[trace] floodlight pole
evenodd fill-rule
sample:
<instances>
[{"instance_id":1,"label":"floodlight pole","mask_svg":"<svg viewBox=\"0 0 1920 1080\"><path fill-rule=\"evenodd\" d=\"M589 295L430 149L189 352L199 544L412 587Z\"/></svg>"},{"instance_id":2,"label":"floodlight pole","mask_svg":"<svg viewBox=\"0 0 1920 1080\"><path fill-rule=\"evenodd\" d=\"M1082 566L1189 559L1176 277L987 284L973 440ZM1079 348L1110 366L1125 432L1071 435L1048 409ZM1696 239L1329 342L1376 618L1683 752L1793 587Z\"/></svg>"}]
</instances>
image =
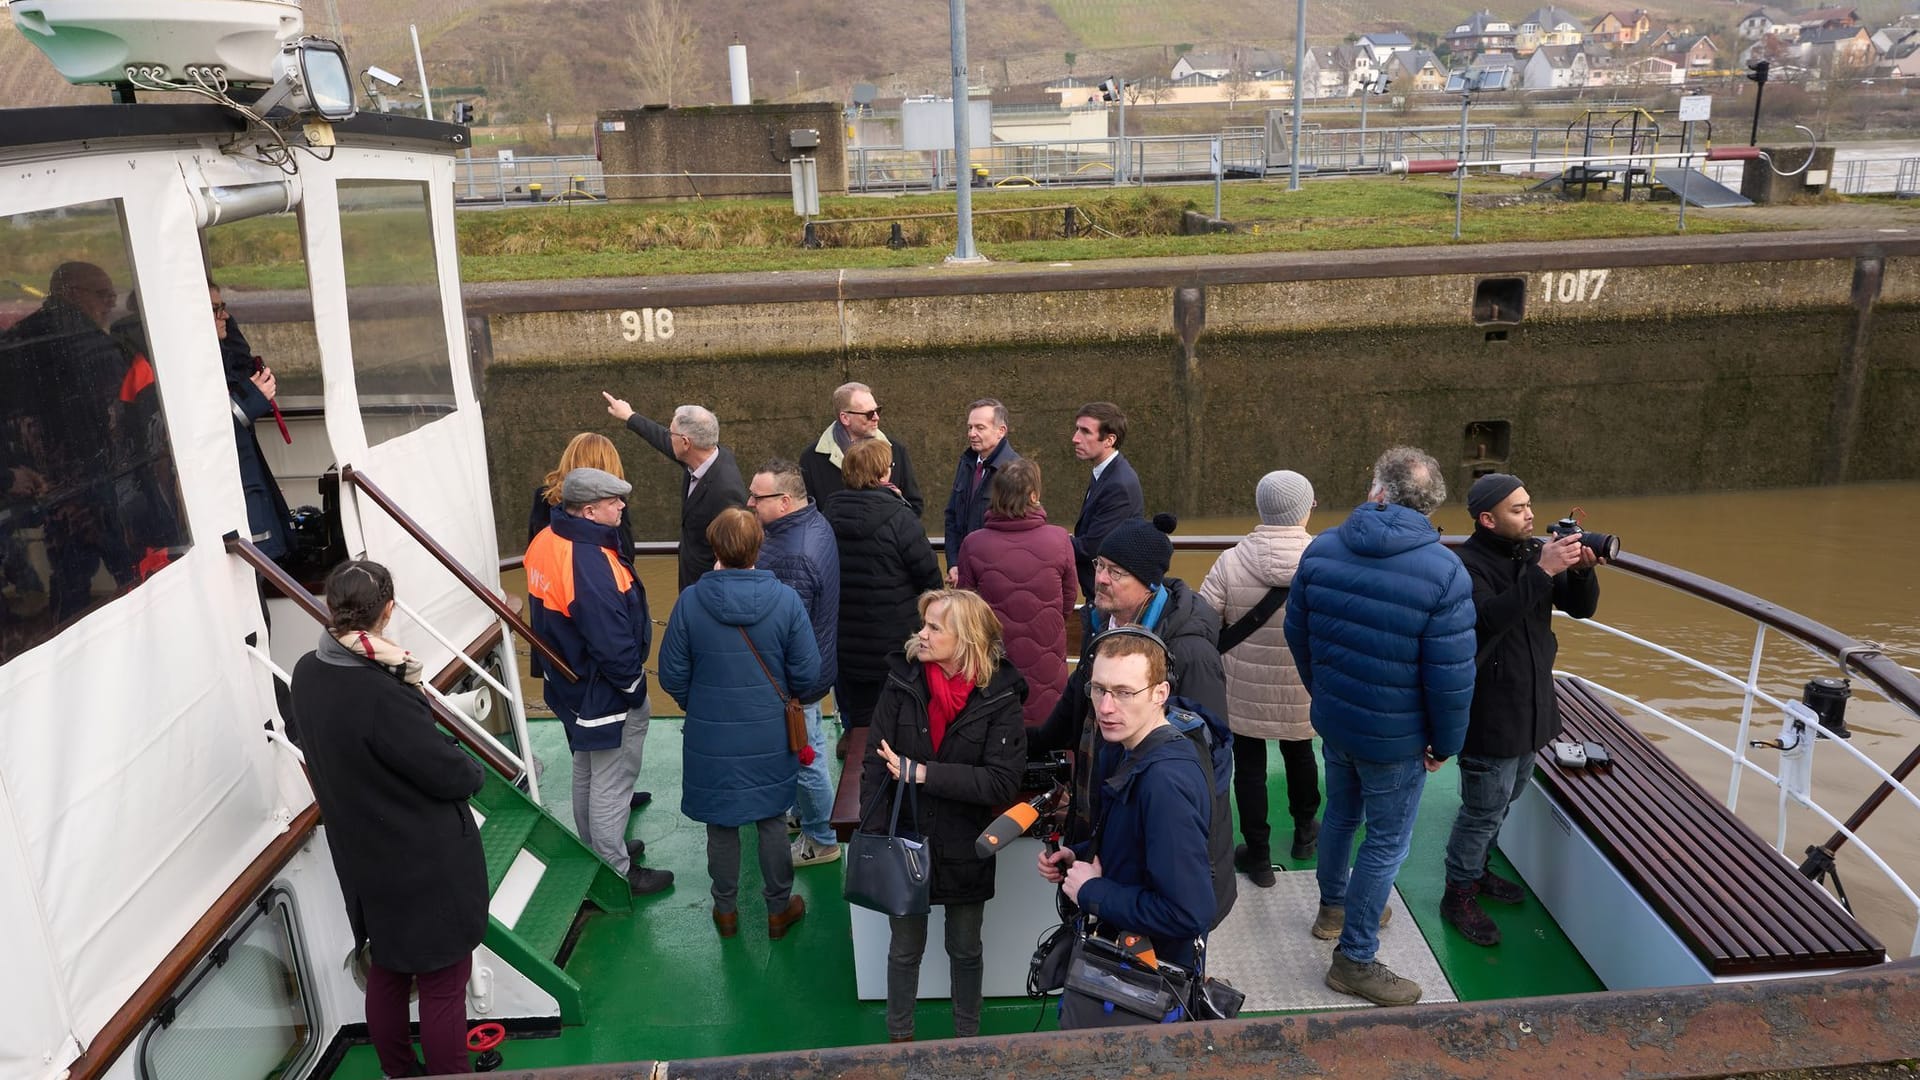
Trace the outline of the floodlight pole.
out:
<instances>
[{"instance_id":1,"label":"floodlight pole","mask_svg":"<svg viewBox=\"0 0 1920 1080\"><path fill-rule=\"evenodd\" d=\"M1464 181L1467 169L1468 135L1468 123L1472 89L1463 89L1458 169L1456 183L1456 212L1453 235L1454 240L1459 240L1461 236L1464 199Z\"/></svg>"},{"instance_id":2,"label":"floodlight pole","mask_svg":"<svg viewBox=\"0 0 1920 1080\"><path fill-rule=\"evenodd\" d=\"M420 82L421 93L424 109L425 119L433 120L434 116L428 79L422 56L417 25L409 26Z\"/></svg>"},{"instance_id":3,"label":"floodlight pole","mask_svg":"<svg viewBox=\"0 0 1920 1080\"><path fill-rule=\"evenodd\" d=\"M972 227L970 141L967 46L965 24L965 0L949 0L952 55L956 190L957 232L955 251L947 261L972 262L981 260L974 242Z\"/></svg>"},{"instance_id":4,"label":"floodlight pole","mask_svg":"<svg viewBox=\"0 0 1920 1080\"><path fill-rule=\"evenodd\" d=\"M1288 191L1299 191L1301 184L1301 165L1300 161L1304 94L1303 85L1306 44L1305 17L1306 9L1305 0L1296 0L1295 66L1293 111L1291 127L1291 141Z\"/></svg>"}]
</instances>

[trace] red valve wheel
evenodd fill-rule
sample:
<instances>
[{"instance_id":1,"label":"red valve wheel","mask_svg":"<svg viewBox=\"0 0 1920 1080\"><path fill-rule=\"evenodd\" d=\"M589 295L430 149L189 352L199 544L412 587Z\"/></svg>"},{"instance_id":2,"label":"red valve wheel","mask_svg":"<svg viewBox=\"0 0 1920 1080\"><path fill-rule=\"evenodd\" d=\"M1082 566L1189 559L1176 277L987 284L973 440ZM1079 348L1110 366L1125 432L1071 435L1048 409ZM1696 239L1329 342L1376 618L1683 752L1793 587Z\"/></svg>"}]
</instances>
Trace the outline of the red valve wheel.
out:
<instances>
[{"instance_id":1,"label":"red valve wheel","mask_svg":"<svg viewBox=\"0 0 1920 1080\"><path fill-rule=\"evenodd\" d=\"M491 1051L506 1039L506 1033L503 1025L497 1022L488 1022L476 1026L469 1031L467 1038L467 1049L476 1052Z\"/></svg>"}]
</instances>

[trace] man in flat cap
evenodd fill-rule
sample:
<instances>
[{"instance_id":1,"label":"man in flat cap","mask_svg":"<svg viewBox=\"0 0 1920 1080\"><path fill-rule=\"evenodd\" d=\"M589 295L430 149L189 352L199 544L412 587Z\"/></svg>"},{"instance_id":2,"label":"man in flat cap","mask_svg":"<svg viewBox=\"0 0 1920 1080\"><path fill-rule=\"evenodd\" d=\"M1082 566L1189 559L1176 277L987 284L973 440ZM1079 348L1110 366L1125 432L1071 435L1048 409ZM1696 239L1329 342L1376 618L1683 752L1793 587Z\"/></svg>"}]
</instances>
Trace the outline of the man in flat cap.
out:
<instances>
[{"instance_id":1,"label":"man in flat cap","mask_svg":"<svg viewBox=\"0 0 1920 1080\"><path fill-rule=\"evenodd\" d=\"M576 468L562 479L562 503L552 509L550 524L531 541L524 560L533 629L555 648L578 679L572 682L550 670L545 681L545 699L563 723L573 758L572 797L577 834L601 857L625 874L635 896L662 891L673 883L672 872L638 866L631 861L643 848L626 840L633 787L642 765L643 745L650 721L644 666L652 640L645 590L624 559L617 527L631 484L597 468Z\"/></svg>"},{"instance_id":2,"label":"man in flat cap","mask_svg":"<svg viewBox=\"0 0 1920 1080\"><path fill-rule=\"evenodd\" d=\"M1598 603L1597 555L1572 534L1540 541L1533 536L1534 514L1529 494L1518 477L1497 472L1479 478L1471 488L1466 505L1475 522L1474 532L1456 552L1470 575L1476 619L1476 679L1467 732L1459 759L1461 805L1446 848L1446 886L1440 914L1472 943L1489 947L1500 942L1500 929L1477 901L1478 896L1513 905L1524 900L1523 888L1488 869L1490 851L1511 805L1530 782L1535 753L1562 732L1552 678L1558 642L1550 626L1554 607L1576 618L1592 617Z\"/></svg>"}]
</instances>

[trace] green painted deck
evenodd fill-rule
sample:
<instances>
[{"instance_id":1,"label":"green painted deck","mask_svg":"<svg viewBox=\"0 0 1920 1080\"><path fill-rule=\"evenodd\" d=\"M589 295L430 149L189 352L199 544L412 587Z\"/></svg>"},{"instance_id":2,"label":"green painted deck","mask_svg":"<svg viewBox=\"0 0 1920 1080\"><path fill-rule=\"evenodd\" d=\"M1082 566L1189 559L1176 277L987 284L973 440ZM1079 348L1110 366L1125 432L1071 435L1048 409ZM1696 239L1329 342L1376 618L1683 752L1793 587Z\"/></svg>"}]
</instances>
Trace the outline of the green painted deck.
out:
<instances>
[{"instance_id":1,"label":"green painted deck","mask_svg":"<svg viewBox=\"0 0 1920 1080\"><path fill-rule=\"evenodd\" d=\"M630 834L647 841L646 865L674 870L678 881L668 892L635 900L632 914L590 916L566 969L582 986L588 1022L551 1038L512 1039L501 1047L507 1069L650 1059L672 1059L885 1042L884 1004L855 998L849 915L840 895L840 862L797 870L795 892L807 899L809 914L779 943L766 939L751 833L743 839L740 936L720 940L709 919L704 826L679 815L681 728L678 718L655 718L648 736L640 788L654 792L653 803L634 814ZM1442 853L1458 803L1457 776L1451 763L1428 780L1412 849L1397 886L1461 1001L1594 991L1603 988L1542 906L1532 899L1516 907L1488 905L1505 938L1496 949L1471 946L1437 916L1443 886ZM531 736L543 768L542 803L570 825L569 766L558 722L534 721ZM982 1021L983 1034L1003 1034L1055 1028L1051 1001L988 999ZM945 1000L922 1004L915 1024L921 1039L951 1037L951 1021ZM344 1080L371 1080L381 1075L370 1046L351 1049L335 1076ZM1278 822L1285 822L1284 778L1277 753L1271 755L1269 782ZM930 943L927 965L944 962L937 942ZM1284 856L1288 832L1276 826L1275 847ZM1312 873L1312 864L1282 861L1294 872ZM1512 871L1497 854L1496 869Z\"/></svg>"}]
</instances>

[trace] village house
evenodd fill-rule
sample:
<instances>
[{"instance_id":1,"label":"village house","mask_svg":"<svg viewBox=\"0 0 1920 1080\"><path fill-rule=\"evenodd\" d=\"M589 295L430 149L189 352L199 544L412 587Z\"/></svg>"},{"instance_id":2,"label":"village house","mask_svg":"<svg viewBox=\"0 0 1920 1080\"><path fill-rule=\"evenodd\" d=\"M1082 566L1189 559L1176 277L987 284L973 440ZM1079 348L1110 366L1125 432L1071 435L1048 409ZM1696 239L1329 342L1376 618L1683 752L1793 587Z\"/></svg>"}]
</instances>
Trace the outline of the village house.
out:
<instances>
[{"instance_id":1,"label":"village house","mask_svg":"<svg viewBox=\"0 0 1920 1080\"><path fill-rule=\"evenodd\" d=\"M1742 17L1735 29L1740 40L1757 41L1769 35L1780 37L1790 37L1798 35L1798 22L1794 16L1783 11L1761 6Z\"/></svg>"},{"instance_id":2,"label":"village house","mask_svg":"<svg viewBox=\"0 0 1920 1080\"><path fill-rule=\"evenodd\" d=\"M1403 95L1407 94L1437 92L1444 87L1447 73L1432 52L1419 49L1397 50L1388 59L1383 69L1392 93Z\"/></svg>"},{"instance_id":3,"label":"village house","mask_svg":"<svg viewBox=\"0 0 1920 1080\"><path fill-rule=\"evenodd\" d=\"M1891 28L1876 35L1876 40L1886 34L1887 45L1880 51L1880 58L1872 69L1875 77L1900 79L1920 77L1920 29L1900 28Z\"/></svg>"},{"instance_id":4,"label":"village house","mask_svg":"<svg viewBox=\"0 0 1920 1080\"><path fill-rule=\"evenodd\" d=\"M1708 36L1688 33L1663 33L1662 37L1654 43L1652 50L1675 59L1684 56L1683 67L1690 72L1715 68L1719 49Z\"/></svg>"},{"instance_id":5,"label":"village house","mask_svg":"<svg viewBox=\"0 0 1920 1080\"><path fill-rule=\"evenodd\" d=\"M1377 67L1383 67L1389 57L1398 52L1414 50L1416 45L1406 34L1398 32L1375 32L1360 36L1357 45L1364 50Z\"/></svg>"},{"instance_id":6,"label":"village house","mask_svg":"<svg viewBox=\"0 0 1920 1080\"><path fill-rule=\"evenodd\" d=\"M1861 20L1856 9L1848 7L1831 7L1798 13L1793 16L1800 26L1802 36L1811 31L1858 26Z\"/></svg>"},{"instance_id":7,"label":"village house","mask_svg":"<svg viewBox=\"0 0 1920 1080\"><path fill-rule=\"evenodd\" d=\"M1377 70L1370 57L1360 48L1343 44L1338 46L1311 46L1306 50L1305 65L1301 73L1302 94L1308 98L1329 98L1350 96L1359 89L1360 65L1364 64L1365 73L1371 75Z\"/></svg>"},{"instance_id":8,"label":"village house","mask_svg":"<svg viewBox=\"0 0 1920 1080\"><path fill-rule=\"evenodd\" d=\"M1522 86L1529 90L1580 88L1588 85L1589 63L1585 47L1581 45L1542 45L1535 49L1522 71Z\"/></svg>"},{"instance_id":9,"label":"village house","mask_svg":"<svg viewBox=\"0 0 1920 1080\"><path fill-rule=\"evenodd\" d=\"M1194 74L1202 74L1216 80L1223 80L1237 70L1253 80L1263 80L1282 70L1282 64L1278 54L1263 48L1236 47L1222 51L1192 52L1180 57L1172 68L1169 78L1175 82Z\"/></svg>"},{"instance_id":10,"label":"village house","mask_svg":"<svg viewBox=\"0 0 1920 1080\"><path fill-rule=\"evenodd\" d=\"M1528 57L1540 46L1563 46L1580 44L1584 38L1583 21L1570 12L1550 5L1538 9L1523 17L1516 32L1515 53Z\"/></svg>"},{"instance_id":11,"label":"village house","mask_svg":"<svg viewBox=\"0 0 1920 1080\"><path fill-rule=\"evenodd\" d=\"M1480 52L1510 52L1514 48L1516 33L1511 24L1487 10L1474 13L1447 33L1444 38L1451 53L1463 55Z\"/></svg>"},{"instance_id":12,"label":"village house","mask_svg":"<svg viewBox=\"0 0 1920 1080\"><path fill-rule=\"evenodd\" d=\"M1870 71L1877 56L1870 35L1863 26L1853 25L1810 30L1803 29L1798 45L1800 66L1827 76L1842 75L1865 75Z\"/></svg>"},{"instance_id":13,"label":"village house","mask_svg":"<svg viewBox=\"0 0 1920 1080\"><path fill-rule=\"evenodd\" d=\"M1629 12L1606 12L1590 24L1586 37L1587 43L1629 45L1637 44L1652 31L1651 16L1644 10L1636 10Z\"/></svg>"},{"instance_id":14,"label":"village house","mask_svg":"<svg viewBox=\"0 0 1920 1080\"><path fill-rule=\"evenodd\" d=\"M1674 59L1658 55L1642 57L1619 65L1612 79L1614 85L1639 86L1679 86L1684 84L1686 72L1684 67Z\"/></svg>"}]
</instances>

